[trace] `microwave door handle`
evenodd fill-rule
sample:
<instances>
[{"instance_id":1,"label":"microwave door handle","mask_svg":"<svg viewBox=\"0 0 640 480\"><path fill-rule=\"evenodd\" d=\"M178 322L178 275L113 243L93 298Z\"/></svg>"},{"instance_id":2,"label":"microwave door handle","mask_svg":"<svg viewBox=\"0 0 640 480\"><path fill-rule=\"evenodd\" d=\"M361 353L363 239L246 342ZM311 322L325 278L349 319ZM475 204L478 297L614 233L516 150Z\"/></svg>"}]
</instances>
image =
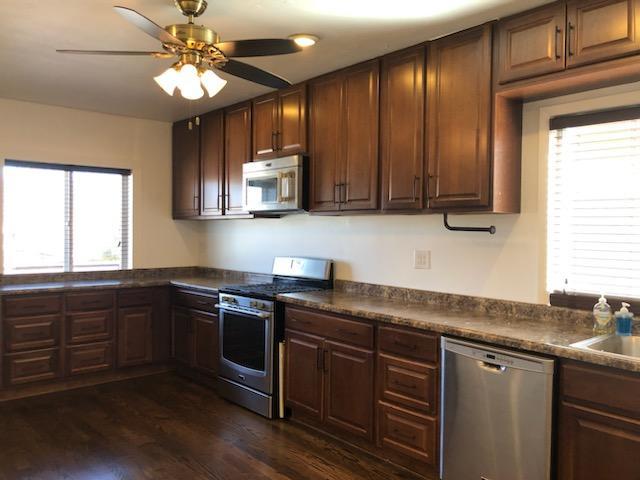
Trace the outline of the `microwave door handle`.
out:
<instances>
[{"instance_id":1,"label":"microwave door handle","mask_svg":"<svg viewBox=\"0 0 640 480\"><path fill-rule=\"evenodd\" d=\"M284 181L284 180L283 176L281 172L278 172L277 177L276 187L277 193L277 203L282 203L283 199Z\"/></svg>"}]
</instances>

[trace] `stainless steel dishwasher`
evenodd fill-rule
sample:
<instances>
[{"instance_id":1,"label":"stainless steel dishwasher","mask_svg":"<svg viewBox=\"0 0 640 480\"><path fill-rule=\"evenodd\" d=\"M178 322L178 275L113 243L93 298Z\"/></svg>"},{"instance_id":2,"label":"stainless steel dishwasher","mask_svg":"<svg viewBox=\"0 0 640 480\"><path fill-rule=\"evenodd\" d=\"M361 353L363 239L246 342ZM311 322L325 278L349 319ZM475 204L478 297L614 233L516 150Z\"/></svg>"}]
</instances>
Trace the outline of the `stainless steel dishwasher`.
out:
<instances>
[{"instance_id":1,"label":"stainless steel dishwasher","mask_svg":"<svg viewBox=\"0 0 640 480\"><path fill-rule=\"evenodd\" d=\"M550 476L554 361L548 359L459 340L442 337L442 377L441 479L446 480L548 480Z\"/></svg>"}]
</instances>

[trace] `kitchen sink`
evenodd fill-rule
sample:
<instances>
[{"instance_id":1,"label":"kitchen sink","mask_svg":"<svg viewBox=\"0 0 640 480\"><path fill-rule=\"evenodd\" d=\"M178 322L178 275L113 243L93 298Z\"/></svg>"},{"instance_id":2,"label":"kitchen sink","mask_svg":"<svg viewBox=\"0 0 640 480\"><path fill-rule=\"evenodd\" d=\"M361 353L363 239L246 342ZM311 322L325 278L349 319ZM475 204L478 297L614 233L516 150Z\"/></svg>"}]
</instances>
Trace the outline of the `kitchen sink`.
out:
<instances>
[{"instance_id":1,"label":"kitchen sink","mask_svg":"<svg viewBox=\"0 0 640 480\"><path fill-rule=\"evenodd\" d=\"M573 347L588 349L590 350L606 352L615 354L640 358L640 336L637 335L631 336L605 335L591 338L571 345Z\"/></svg>"}]
</instances>

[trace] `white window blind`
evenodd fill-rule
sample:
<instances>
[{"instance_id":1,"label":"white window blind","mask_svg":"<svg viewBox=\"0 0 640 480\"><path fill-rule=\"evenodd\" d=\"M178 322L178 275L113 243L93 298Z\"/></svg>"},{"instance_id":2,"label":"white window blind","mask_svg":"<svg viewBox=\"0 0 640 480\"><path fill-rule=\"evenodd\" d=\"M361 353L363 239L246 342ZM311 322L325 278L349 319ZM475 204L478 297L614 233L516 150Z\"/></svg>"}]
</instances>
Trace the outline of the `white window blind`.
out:
<instances>
[{"instance_id":1,"label":"white window blind","mask_svg":"<svg viewBox=\"0 0 640 480\"><path fill-rule=\"evenodd\" d=\"M130 224L131 206L130 187L131 175L129 170L45 164L7 160L3 171L4 189L3 207L4 211L3 227L4 239L4 274L74 271L111 270L130 268Z\"/></svg>"},{"instance_id":2,"label":"white window blind","mask_svg":"<svg viewBox=\"0 0 640 480\"><path fill-rule=\"evenodd\" d=\"M553 129L553 120L549 148L547 290L551 292L598 294L630 298L640 298L640 118L585 125L583 121L574 126Z\"/></svg>"}]
</instances>

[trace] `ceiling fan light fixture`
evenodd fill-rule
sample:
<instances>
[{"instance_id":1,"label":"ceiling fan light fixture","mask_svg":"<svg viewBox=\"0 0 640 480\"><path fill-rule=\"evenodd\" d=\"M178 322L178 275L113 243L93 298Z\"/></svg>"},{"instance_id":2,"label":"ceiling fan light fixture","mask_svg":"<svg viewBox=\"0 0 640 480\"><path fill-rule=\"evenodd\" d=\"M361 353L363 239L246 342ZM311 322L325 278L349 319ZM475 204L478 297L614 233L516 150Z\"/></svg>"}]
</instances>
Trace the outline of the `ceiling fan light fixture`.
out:
<instances>
[{"instance_id":1,"label":"ceiling fan light fixture","mask_svg":"<svg viewBox=\"0 0 640 480\"><path fill-rule=\"evenodd\" d=\"M200 84L200 79L197 68L191 64L184 64L180 69L178 76L178 87L183 97L190 100L195 100L200 98L205 94Z\"/></svg>"},{"instance_id":2,"label":"ceiling fan light fixture","mask_svg":"<svg viewBox=\"0 0 640 480\"><path fill-rule=\"evenodd\" d=\"M202 85L206 90L208 94L209 98L211 98L217 94L226 86L227 82L212 71L207 69L200 73L200 80Z\"/></svg>"},{"instance_id":3,"label":"ceiling fan light fixture","mask_svg":"<svg viewBox=\"0 0 640 480\"><path fill-rule=\"evenodd\" d=\"M288 38L293 41L299 46L303 48L310 47L316 44L320 40L317 36L310 34L301 33L299 34L294 34L289 36Z\"/></svg>"},{"instance_id":4,"label":"ceiling fan light fixture","mask_svg":"<svg viewBox=\"0 0 640 480\"><path fill-rule=\"evenodd\" d=\"M165 92L171 96L173 96L175 90L178 85L179 78L179 74L175 66L172 66L160 75L154 77L154 80Z\"/></svg>"}]
</instances>

